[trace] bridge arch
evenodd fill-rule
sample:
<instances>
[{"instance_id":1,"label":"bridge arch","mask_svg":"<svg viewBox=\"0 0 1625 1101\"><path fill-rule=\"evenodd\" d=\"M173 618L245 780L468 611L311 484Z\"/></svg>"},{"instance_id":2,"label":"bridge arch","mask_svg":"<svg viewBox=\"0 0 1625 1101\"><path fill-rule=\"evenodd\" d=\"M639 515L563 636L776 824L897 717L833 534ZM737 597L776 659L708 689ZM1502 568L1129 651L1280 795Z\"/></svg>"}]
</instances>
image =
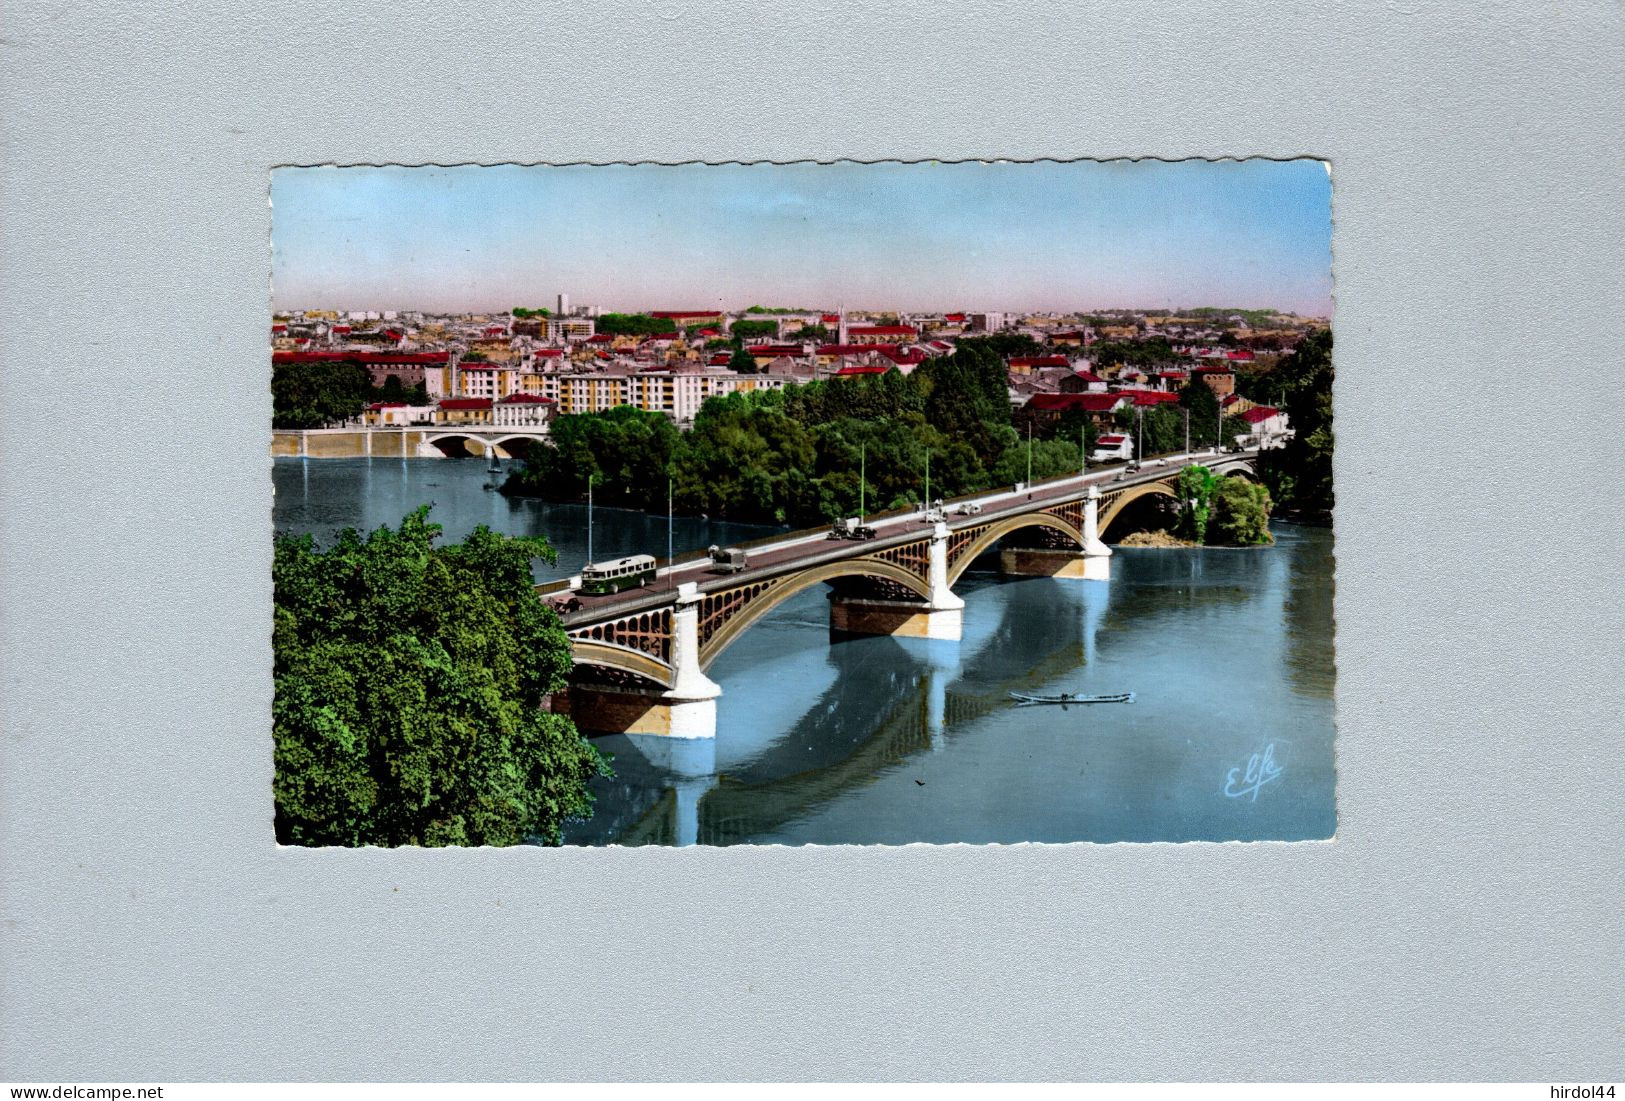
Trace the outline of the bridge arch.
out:
<instances>
[{"instance_id":1,"label":"bridge arch","mask_svg":"<svg viewBox=\"0 0 1625 1101\"><path fill-rule=\"evenodd\" d=\"M1159 495L1178 500L1178 493L1163 480L1159 480L1134 486L1119 493L1099 517L1097 527L1100 537L1104 542L1106 534L1112 525L1129 505L1147 496Z\"/></svg>"},{"instance_id":2,"label":"bridge arch","mask_svg":"<svg viewBox=\"0 0 1625 1101\"><path fill-rule=\"evenodd\" d=\"M1083 533L1068 521L1049 513L1039 512L1002 519L993 523L977 535L955 555L947 569L947 583L952 588L975 559L1007 535L1027 527L1047 528L1061 533L1075 542L1081 551L1083 544Z\"/></svg>"},{"instance_id":3,"label":"bridge arch","mask_svg":"<svg viewBox=\"0 0 1625 1101\"><path fill-rule=\"evenodd\" d=\"M460 442L464 453L471 457L484 457L488 448L497 450L501 457L517 457L514 449L506 446L515 442L523 442L527 448L547 440L547 433L539 432L513 431L500 434L493 433L488 435L477 432L453 431L436 432L425 436L423 441L425 445L433 446L449 457L457 457L446 445L454 441Z\"/></svg>"},{"instance_id":4,"label":"bridge arch","mask_svg":"<svg viewBox=\"0 0 1625 1101\"><path fill-rule=\"evenodd\" d=\"M675 672L669 664L643 651L617 644L588 639L572 639L572 658L575 666L585 665L632 675L667 689L672 688L675 682Z\"/></svg>"},{"instance_id":5,"label":"bridge arch","mask_svg":"<svg viewBox=\"0 0 1625 1101\"><path fill-rule=\"evenodd\" d=\"M708 669L720 654L761 618L792 597L814 585L849 576L869 577L894 582L928 602L931 595L929 585L914 573L893 563L866 557L824 563L775 580L741 608L726 618L706 637L703 612L701 625L700 664L702 670Z\"/></svg>"},{"instance_id":6,"label":"bridge arch","mask_svg":"<svg viewBox=\"0 0 1625 1101\"><path fill-rule=\"evenodd\" d=\"M484 457L486 440L477 435L463 432L442 432L424 437L424 445L436 448L448 457ZM451 444L458 444L461 448L460 452L452 449Z\"/></svg>"}]
</instances>

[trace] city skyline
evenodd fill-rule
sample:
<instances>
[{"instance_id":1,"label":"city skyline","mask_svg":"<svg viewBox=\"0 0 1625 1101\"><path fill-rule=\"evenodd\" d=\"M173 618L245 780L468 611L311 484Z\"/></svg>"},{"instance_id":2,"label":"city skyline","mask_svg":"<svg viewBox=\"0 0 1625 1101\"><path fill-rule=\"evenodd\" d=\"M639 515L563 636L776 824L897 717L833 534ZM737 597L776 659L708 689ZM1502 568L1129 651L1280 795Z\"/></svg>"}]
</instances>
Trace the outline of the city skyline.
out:
<instances>
[{"instance_id":1,"label":"city skyline","mask_svg":"<svg viewBox=\"0 0 1625 1101\"><path fill-rule=\"evenodd\" d=\"M960 309L1053 312L1120 309L1269 308L1322 318L1332 316L1330 177L1323 161L791 163L790 164L285 168L273 172L273 309L416 310L451 313L504 311L514 306L551 307L558 293L607 310L790 308L924 311Z\"/></svg>"}]
</instances>

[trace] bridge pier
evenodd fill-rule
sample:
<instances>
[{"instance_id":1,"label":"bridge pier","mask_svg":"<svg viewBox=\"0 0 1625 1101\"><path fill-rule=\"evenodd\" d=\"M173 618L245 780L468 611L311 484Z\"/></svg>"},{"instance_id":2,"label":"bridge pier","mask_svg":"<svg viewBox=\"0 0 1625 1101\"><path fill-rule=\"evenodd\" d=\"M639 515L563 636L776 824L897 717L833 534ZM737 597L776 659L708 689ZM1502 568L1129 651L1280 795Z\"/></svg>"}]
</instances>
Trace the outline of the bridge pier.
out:
<instances>
[{"instance_id":1,"label":"bridge pier","mask_svg":"<svg viewBox=\"0 0 1625 1101\"><path fill-rule=\"evenodd\" d=\"M830 626L834 633L922 638L958 642L962 636L963 599L952 592L947 581L949 531L945 523L937 523L933 529L928 546L928 581L930 596L927 600L895 600L844 596L837 594L831 597Z\"/></svg>"},{"instance_id":2,"label":"bridge pier","mask_svg":"<svg viewBox=\"0 0 1625 1101\"><path fill-rule=\"evenodd\" d=\"M680 584L672 619L671 662L675 672L671 689L639 689L582 684L570 687L562 709L572 717L580 729L598 734L617 733L685 739L714 739L716 732L716 701L723 690L701 670L698 631L699 594L695 583Z\"/></svg>"},{"instance_id":3,"label":"bridge pier","mask_svg":"<svg viewBox=\"0 0 1625 1101\"><path fill-rule=\"evenodd\" d=\"M1004 548L1000 554L1001 571L1007 576L1032 576L1109 581L1111 549L1098 538L1098 506L1100 494L1098 486L1090 485L1083 509L1083 547L1078 550L1055 548Z\"/></svg>"}]
</instances>

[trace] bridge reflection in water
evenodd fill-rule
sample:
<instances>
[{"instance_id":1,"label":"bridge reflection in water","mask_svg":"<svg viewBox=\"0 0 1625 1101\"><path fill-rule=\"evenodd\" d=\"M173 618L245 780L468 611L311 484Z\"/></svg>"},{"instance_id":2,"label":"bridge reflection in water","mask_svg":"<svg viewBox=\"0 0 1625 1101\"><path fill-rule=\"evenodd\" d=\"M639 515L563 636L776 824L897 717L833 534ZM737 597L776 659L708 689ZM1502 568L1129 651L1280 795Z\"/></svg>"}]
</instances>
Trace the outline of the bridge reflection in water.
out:
<instances>
[{"instance_id":1,"label":"bridge reflection in water","mask_svg":"<svg viewBox=\"0 0 1625 1101\"><path fill-rule=\"evenodd\" d=\"M824 654L823 685L803 683L813 696L803 713L786 723L721 720L715 739L677 739L655 735L617 735L596 743L614 755L618 778L602 786L603 811L569 833L572 843L638 845L727 845L752 842L776 832L910 758L943 750L957 729L1010 706L1009 691L1046 684L1095 660L1096 637L1107 619L1110 588L1039 580L1005 583L1038 586L1045 591L1038 602L1054 614L1035 616L1032 600L1007 600L993 628L967 634L961 643L882 636L834 640ZM817 597L788 606L757 628L767 638L781 617L795 634L822 626ZM744 655L717 668L725 687L753 675ZM964 586L969 594L999 581L980 576ZM782 694L807 699L787 683ZM1027 655L1044 654L1036 664Z\"/></svg>"}]
</instances>

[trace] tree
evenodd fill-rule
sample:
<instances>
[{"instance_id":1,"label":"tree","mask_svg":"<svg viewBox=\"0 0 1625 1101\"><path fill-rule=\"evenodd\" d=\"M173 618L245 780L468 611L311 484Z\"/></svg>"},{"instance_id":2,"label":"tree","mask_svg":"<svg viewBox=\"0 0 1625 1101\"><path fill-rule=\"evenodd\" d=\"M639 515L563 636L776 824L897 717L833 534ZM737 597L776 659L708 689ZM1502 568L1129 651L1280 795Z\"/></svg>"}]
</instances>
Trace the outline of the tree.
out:
<instances>
[{"instance_id":1,"label":"tree","mask_svg":"<svg viewBox=\"0 0 1625 1101\"><path fill-rule=\"evenodd\" d=\"M833 335L824 325L809 325L797 330L789 335L787 339L794 342L813 341L821 343L826 343L831 341Z\"/></svg>"},{"instance_id":2,"label":"tree","mask_svg":"<svg viewBox=\"0 0 1625 1101\"><path fill-rule=\"evenodd\" d=\"M778 323L773 321L762 321L740 320L733 323L730 329L731 336L744 340L777 335L778 331Z\"/></svg>"},{"instance_id":3,"label":"tree","mask_svg":"<svg viewBox=\"0 0 1625 1101\"><path fill-rule=\"evenodd\" d=\"M1197 543L1205 543L1211 514L1212 500L1218 479L1209 468L1198 464L1182 469L1179 480L1179 496L1181 503L1179 530L1180 535Z\"/></svg>"},{"instance_id":4,"label":"tree","mask_svg":"<svg viewBox=\"0 0 1625 1101\"><path fill-rule=\"evenodd\" d=\"M557 557L543 539L501 536L482 526L458 546L434 546L440 527L428 522L428 505L405 517L398 529L381 528L364 538L349 528L324 552L309 535L277 538L274 551L274 795L276 836L281 843L305 845L513 845L532 838L559 845L563 822L590 814L589 779L610 775L606 759L579 734L570 719L544 710L545 697L563 688L571 664L570 643L553 611L534 593L530 560Z\"/></svg>"},{"instance_id":5,"label":"tree","mask_svg":"<svg viewBox=\"0 0 1625 1101\"><path fill-rule=\"evenodd\" d=\"M370 378L365 368L352 361L296 361L280 363L273 362L271 388L273 400L273 427L293 429L317 428L359 417L370 390Z\"/></svg>"},{"instance_id":6,"label":"tree","mask_svg":"<svg viewBox=\"0 0 1625 1101\"><path fill-rule=\"evenodd\" d=\"M1276 499L1285 506L1310 514L1329 516L1336 502L1331 470L1334 443L1332 397L1335 374L1332 356L1333 340L1329 330L1318 330L1302 340L1293 354L1284 357L1276 372L1285 395L1284 404L1293 436L1284 447L1265 450L1260 457L1260 474Z\"/></svg>"},{"instance_id":7,"label":"tree","mask_svg":"<svg viewBox=\"0 0 1625 1101\"><path fill-rule=\"evenodd\" d=\"M1272 542L1268 525L1271 503L1269 491L1263 486L1238 476L1228 476L1220 481L1214 493L1214 512L1212 524L1222 542L1238 545L1258 545Z\"/></svg>"},{"instance_id":8,"label":"tree","mask_svg":"<svg viewBox=\"0 0 1625 1101\"><path fill-rule=\"evenodd\" d=\"M755 358L748 352L739 347L732 353L729 363L729 369L737 373L752 374L759 372Z\"/></svg>"},{"instance_id":9,"label":"tree","mask_svg":"<svg viewBox=\"0 0 1625 1101\"><path fill-rule=\"evenodd\" d=\"M510 314L516 318L524 319L531 318L547 318L551 316L551 311L546 308L535 308L513 307Z\"/></svg>"}]
</instances>

